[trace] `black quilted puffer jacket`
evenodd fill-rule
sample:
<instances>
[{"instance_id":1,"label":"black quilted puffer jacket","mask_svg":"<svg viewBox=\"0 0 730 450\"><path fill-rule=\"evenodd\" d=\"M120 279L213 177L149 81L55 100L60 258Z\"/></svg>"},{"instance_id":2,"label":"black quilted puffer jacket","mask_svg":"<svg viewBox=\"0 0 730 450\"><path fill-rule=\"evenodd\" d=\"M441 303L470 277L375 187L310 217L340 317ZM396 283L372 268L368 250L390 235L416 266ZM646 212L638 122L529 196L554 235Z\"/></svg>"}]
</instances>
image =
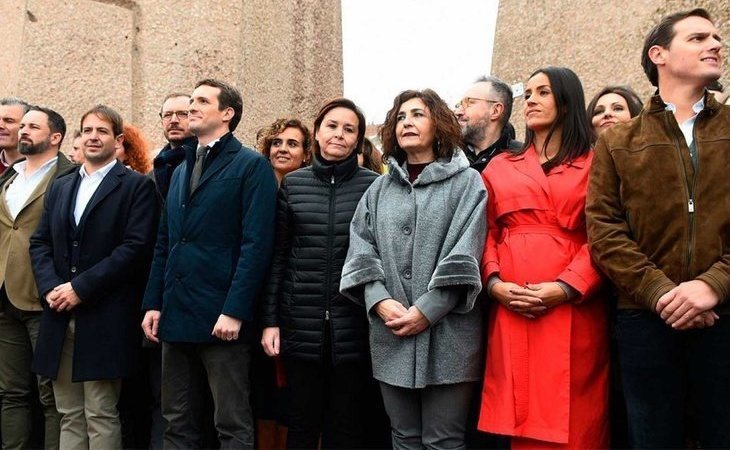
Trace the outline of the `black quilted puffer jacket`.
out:
<instances>
[{"instance_id":1,"label":"black quilted puffer jacket","mask_svg":"<svg viewBox=\"0 0 730 450\"><path fill-rule=\"evenodd\" d=\"M336 164L326 165L316 155L311 166L294 171L283 179L278 195L276 245L269 282L266 287L261 313L261 320L264 327L280 326L281 353L284 357L312 361L321 361L326 357L331 357L334 364L345 361L369 359L368 344L368 324L364 308L343 297L339 292L341 272L348 249L350 223L360 198L379 174L357 166L357 156L354 152L348 158ZM331 354L325 356L324 335L326 329L331 333Z\"/></svg>"}]
</instances>

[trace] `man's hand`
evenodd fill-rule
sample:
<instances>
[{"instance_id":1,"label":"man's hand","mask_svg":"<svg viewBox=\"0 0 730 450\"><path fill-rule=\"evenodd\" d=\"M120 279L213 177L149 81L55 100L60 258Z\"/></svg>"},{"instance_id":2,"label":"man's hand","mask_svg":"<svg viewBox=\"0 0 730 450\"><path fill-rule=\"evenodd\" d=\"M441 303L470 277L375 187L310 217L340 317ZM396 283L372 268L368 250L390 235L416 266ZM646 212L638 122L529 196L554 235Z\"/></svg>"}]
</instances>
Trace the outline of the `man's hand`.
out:
<instances>
[{"instance_id":1,"label":"man's hand","mask_svg":"<svg viewBox=\"0 0 730 450\"><path fill-rule=\"evenodd\" d=\"M522 315L528 318L533 319L545 313L547 308L533 290L525 288L513 282L500 281L494 284L489 293L491 297L499 302L506 308L514 312Z\"/></svg>"},{"instance_id":2,"label":"man's hand","mask_svg":"<svg viewBox=\"0 0 730 450\"><path fill-rule=\"evenodd\" d=\"M399 302L391 298L382 300L375 305L374 308L376 312L381 318L386 323L390 321L401 317L407 313L408 309Z\"/></svg>"},{"instance_id":3,"label":"man's hand","mask_svg":"<svg viewBox=\"0 0 730 450\"><path fill-rule=\"evenodd\" d=\"M239 334L242 324L241 320L221 313L216 323L211 334L222 340L229 341L238 340Z\"/></svg>"},{"instance_id":4,"label":"man's hand","mask_svg":"<svg viewBox=\"0 0 730 450\"><path fill-rule=\"evenodd\" d=\"M411 306L403 316L385 322L385 325L390 328L395 335L403 337L406 336L417 335L430 326L430 322L427 319L416 306Z\"/></svg>"},{"instance_id":5,"label":"man's hand","mask_svg":"<svg viewBox=\"0 0 730 450\"><path fill-rule=\"evenodd\" d=\"M82 302L75 292L70 282L68 282L57 286L50 292L46 295L46 299L51 309L52 309L58 312L70 311Z\"/></svg>"},{"instance_id":6,"label":"man's hand","mask_svg":"<svg viewBox=\"0 0 730 450\"><path fill-rule=\"evenodd\" d=\"M280 327L266 327L263 331L261 342L261 344L266 354L271 357L278 356L280 352Z\"/></svg>"},{"instance_id":7,"label":"man's hand","mask_svg":"<svg viewBox=\"0 0 730 450\"><path fill-rule=\"evenodd\" d=\"M699 314L712 309L719 303L719 296L706 282L699 280L693 280L691 281L683 282L660 297L656 306L656 311L666 323L676 329L682 329Z\"/></svg>"},{"instance_id":8,"label":"man's hand","mask_svg":"<svg viewBox=\"0 0 730 450\"><path fill-rule=\"evenodd\" d=\"M675 329L680 330L696 329L707 328L713 326L718 319L719 321L719 316L713 310L709 310L699 314L692 319L685 325L681 327L678 327Z\"/></svg>"},{"instance_id":9,"label":"man's hand","mask_svg":"<svg viewBox=\"0 0 730 450\"><path fill-rule=\"evenodd\" d=\"M155 343L159 343L159 339L157 337L161 312L157 310L148 310L145 314L141 325L146 338Z\"/></svg>"}]
</instances>

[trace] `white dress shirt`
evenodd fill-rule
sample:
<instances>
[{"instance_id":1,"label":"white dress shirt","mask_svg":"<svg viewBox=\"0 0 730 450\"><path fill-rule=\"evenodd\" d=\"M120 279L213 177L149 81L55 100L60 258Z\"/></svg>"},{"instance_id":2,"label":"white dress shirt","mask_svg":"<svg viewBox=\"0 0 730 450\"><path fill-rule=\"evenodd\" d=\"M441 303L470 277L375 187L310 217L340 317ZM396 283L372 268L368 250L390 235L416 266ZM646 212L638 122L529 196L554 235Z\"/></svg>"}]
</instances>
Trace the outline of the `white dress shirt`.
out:
<instances>
[{"instance_id":1,"label":"white dress shirt","mask_svg":"<svg viewBox=\"0 0 730 450\"><path fill-rule=\"evenodd\" d=\"M79 170L81 179L77 194L74 212L74 219L77 226L90 200L105 177L115 165L117 161L115 158L111 162L97 170L91 174L87 173L83 164Z\"/></svg>"},{"instance_id":2,"label":"white dress shirt","mask_svg":"<svg viewBox=\"0 0 730 450\"><path fill-rule=\"evenodd\" d=\"M30 175L26 176L26 169L27 161L23 160L15 164L14 169L17 173L7 188L5 195L6 204L13 219L15 219L27 201L30 196L35 190L48 172L54 167L59 157L54 157L45 163Z\"/></svg>"},{"instance_id":3,"label":"white dress shirt","mask_svg":"<svg viewBox=\"0 0 730 450\"><path fill-rule=\"evenodd\" d=\"M680 129L684 136L688 147L691 147L693 140L693 131L696 119L699 112L703 110L705 105L704 102L704 96L692 106L695 113L695 115L683 122L678 124ZM670 103L666 103L666 110L671 111L676 115L677 110L676 105Z\"/></svg>"}]
</instances>

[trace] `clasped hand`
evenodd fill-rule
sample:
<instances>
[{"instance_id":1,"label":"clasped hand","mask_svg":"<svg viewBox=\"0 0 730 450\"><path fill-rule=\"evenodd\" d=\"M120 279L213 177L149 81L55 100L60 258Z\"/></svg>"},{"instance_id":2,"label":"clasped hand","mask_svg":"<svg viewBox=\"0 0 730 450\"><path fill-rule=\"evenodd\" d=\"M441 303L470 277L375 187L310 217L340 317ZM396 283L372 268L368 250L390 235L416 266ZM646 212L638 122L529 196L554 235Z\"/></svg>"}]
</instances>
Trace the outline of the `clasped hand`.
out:
<instances>
[{"instance_id":1,"label":"clasped hand","mask_svg":"<svg viewBox=\"0 0 730 450\"><path fill-rule=\"evenodd\" d=\"M490 295L508 309L531 319L534 319L546 313L548 309L563 303L567 301L567 296L564 290L555 282L536 283L536 284L527 283L523 286L510 282L501 281L494 284L490 291Z\"/></svg>"},{"instance_id":2,"label":"clasped hand","mask_svg":"<svg viewBox=\"0 0 730 450\"><path fill-rule=\"evenodd\" d=\"M70 311L81 303L81 300L75 292L70 282L67 282L57 286L52 290L46 294L46 300L50 308L58 312Z\"/></svg>"},{"instance_id":3,"label":"clasped hand","mask_svg":"<svg viewBox=\"0 0 730 450\"><path fill-rule=\"evenodd\" d=\"M682 330L694 328L703 328L712 326L719 317L712 309L719 303L719 296L708 284L700 280L692 280L680 284L660 297L656 305L656 311L664 321L674 329Z\"/></svg>"},{"instance_id":4,"label":"clasped hand","mask_svg":"<svg viewBox=\"0 0 730 450\"><path fill-rule=\"evenodd\" d=\"M417 307L413 306L407 308L397 301L393 299L385 299L375 305L375 311L381 317L385 324L395 335L403 337L408 336L417 335L430 326L430 323Z\"/></svg>"}]
</instances>

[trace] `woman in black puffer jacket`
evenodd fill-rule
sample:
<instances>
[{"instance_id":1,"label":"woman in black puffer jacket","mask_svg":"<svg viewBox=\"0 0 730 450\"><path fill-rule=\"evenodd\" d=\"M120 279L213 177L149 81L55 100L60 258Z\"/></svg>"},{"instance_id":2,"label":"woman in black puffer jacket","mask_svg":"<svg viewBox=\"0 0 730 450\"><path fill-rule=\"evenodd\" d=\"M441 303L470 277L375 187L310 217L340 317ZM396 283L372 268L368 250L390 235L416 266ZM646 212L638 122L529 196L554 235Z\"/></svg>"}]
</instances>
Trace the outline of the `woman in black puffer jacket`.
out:
<instances>
[{"instance_id":1,"label":"woman in black puffer jacket","mask_svg":"<svg viewBox=\"0 0 730 450\"><path fill-rule=\"evenodd\" d=\"M351 100L340 98L323 105L314 123L314 156L311 166L289 173L280 185L277 209L277 239L271 274L262 310L263 331L262 344L268 356L282 355L290 393L288 448L316 448L322 432L322 448L356 448L365 446L366 425L371 419L363 416L370 402L378 401L369 388L372 384L368 348L368 325L363 308L344 298L339 292L341 272L348 248L350 222L360 198L378 175L357 165L357 153L362 146L365 130L365 117Z\"/></svg>"}]
</instances>

